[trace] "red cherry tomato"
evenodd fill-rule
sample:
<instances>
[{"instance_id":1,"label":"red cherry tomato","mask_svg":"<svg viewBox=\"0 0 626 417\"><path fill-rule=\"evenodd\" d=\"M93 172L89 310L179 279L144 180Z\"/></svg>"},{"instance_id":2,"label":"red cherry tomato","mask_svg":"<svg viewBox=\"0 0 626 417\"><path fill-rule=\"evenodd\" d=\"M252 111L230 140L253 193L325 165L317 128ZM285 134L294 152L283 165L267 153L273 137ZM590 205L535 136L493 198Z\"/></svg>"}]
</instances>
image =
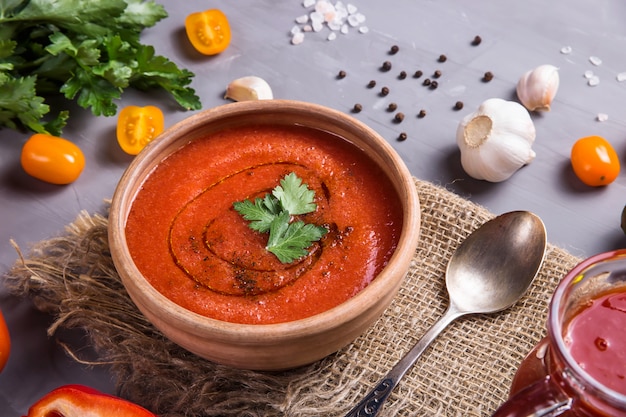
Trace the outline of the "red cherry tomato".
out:
<instances>
[{"instance_id":1,"label":"red cherry tomato","mask_svg":"<svg viewBox=\"0 0 626 417\"><path fill-rule=\"evenodd\" d=\"M9 332L1 310L0 311L0 370L1 372L8 360L11 345Z\"/></svg>"},{"instance_id":2,"label":"red cherry tomato","mask_svg":"<svg viewBox=\"0 0 626 417\"><path fill-rule=\"evenodd\" d=\"M189 39L196 50L205 55L214 55L220 53L226 49L230 43L231 39L231 29L226 15L221 11L217 9L210 9L205 11L193 13L187 16L185 23L186 32Z\"/></svg>"},{"instance_id":3,"label":"red cherry tomato","mask_svg":"<svg viewBox=\"0 0 626 417\"><path fill-rule=\"evenodd\" d=\"M592 186L601 186L609 184L616 179L620 171L620 163L616 152L609 142L605 139L599 136L588 136L580 139L574 144L571 150L571 161L572 167L575 173L580 180L587 185Z\"/></svg>"},{"instance_id":4,"label":"red cherry tomato","mask_svg":"<svg viewBox=\"0 0 626 417\"><path fill-rule=\"evenodd\" d=\"M59 185L68 184L76 180L82 172L85 164L85 158L80 148L73 143L65 139L58 137L45 134L34 134L25 143L22 149L21 158L21 164L24 170L30 175L43 181Z\"/></svg>"},{"instance_id":5,"label":"red cherry tomato","mask_svg":"<svg viewBox=\"0 0 626 417\"><path fill-rule=\"evenodd\" d=\"M117 139L120 146L125 152L131 155L137 155L144 147L164 130L164 116L162 112L158 107L152 106L138 107L140 106L127 106L120 111L117 124Z\"/></svg>"}]
</instances>

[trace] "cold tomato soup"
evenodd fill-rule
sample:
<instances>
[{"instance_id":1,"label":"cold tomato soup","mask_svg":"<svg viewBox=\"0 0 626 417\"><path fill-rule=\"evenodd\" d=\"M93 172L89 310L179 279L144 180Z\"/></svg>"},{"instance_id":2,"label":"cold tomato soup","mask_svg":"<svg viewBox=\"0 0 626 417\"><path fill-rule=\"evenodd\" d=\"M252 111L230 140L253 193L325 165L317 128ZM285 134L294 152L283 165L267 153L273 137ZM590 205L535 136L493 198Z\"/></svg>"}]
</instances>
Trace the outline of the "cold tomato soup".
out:
<instances>
[{"instance_id":1,"label":"cold tomato soup","mask_svg":"<svg viewBox=\"0 0 626 417\"><path fill-rule=\"evenodd\" d=\"M610 292L597 297L589 301L571 320L567 326L564 339L567 347L575 361L593 378L607 387L626 396L626 289L621 292Z\"/></svg>"},{"instance_id":2,"label":"cold tomato soup","mask_svg":"<svg viewBox=\"0 0 626 417\"><path fill-rule=\"evenodd\" d=\"M186 144L162 161L148 176L135 196L127 219L126 235L129 251L137 267L151 284L166 297L187 309L212 318L230 322L254 324L280 323L305 318L330 309L349 299L368 285L387 264L397 245L403 221L401 204L394 186L385 174L364 152L348 141L327 132L300 126L259 125L226 129ZM325 227L329 232L308 248L308 254L290 263L281 263L276 256L265 249L269 235L252 230L245 219L233 208L233 203L264 196L277 186L282 178L293 171L315 194L316 211L301 216L303 222Z\"/></svg>"}]
</instances>

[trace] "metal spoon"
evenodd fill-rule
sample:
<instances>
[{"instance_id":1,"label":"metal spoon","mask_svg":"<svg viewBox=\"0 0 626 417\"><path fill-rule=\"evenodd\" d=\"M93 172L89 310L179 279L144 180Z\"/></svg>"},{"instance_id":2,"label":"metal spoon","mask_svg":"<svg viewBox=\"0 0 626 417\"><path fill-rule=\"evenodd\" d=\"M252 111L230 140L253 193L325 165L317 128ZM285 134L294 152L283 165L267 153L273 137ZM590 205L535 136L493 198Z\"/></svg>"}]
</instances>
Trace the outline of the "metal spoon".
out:
<instances>
[{"instance_id":1,"label":"metal spoon","mask_svg":"<svg viewBox=\"0 0 626 417\"><path fill-rule=\"evenodd\" d=\"M519 300L531 284L538 272L545 256L547 242L545 226L539 217L527 211L516 211L503 214L485 223L461 243L449 261L446 272L446 284L450 299L450 304L444 315L429 329L417 343L388 373L345 417L378 416L384 403L403 376L444 328L457 318L468 314L497 312L506 309Z\"/></svg>"}]
</instances>

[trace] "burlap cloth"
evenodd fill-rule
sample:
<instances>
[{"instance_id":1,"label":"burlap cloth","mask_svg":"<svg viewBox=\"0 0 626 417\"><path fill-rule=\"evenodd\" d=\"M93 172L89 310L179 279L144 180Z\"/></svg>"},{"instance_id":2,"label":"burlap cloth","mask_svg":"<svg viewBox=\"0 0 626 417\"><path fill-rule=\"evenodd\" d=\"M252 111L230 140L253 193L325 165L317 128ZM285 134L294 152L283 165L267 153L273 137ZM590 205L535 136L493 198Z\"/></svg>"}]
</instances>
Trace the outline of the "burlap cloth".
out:
<instances>
[{"instance_id":1,"label":"burlap cloth","mask_svg":"<svg viewBox=\"0 0 626 417\"><path fill-rule=\"evenodd\" d=\"M53 338L60 328L81 328L86 332L99 358L92 366L108 366L117 384L119 395L138 403L163 416L341 416L367 392L443 313L448 303L444 280L445 267L456 246L470 233L494 215L485 209L431 183L416 180L422 211L421 240L405 284L382 318L363 335L341 351L307 367L280 373L250 372L220 366L192 355L165 339L137 310L123 289L108 252L106 217L82 213L63 235L38 244L19 260L4 278L13 293L31 298L39 309L56 317L48 332ZM531 348L543 337L548 303L554 288L562 276L580 260L551 244L540 273L526 296L512 308L500 314L466 316L451 324L426 351L397 387L382 413L387 416L489 416L507 396L509 387L518 365ZM68 354L83 362L77 347L67 346Z\"/></svg>"}]
</instances>

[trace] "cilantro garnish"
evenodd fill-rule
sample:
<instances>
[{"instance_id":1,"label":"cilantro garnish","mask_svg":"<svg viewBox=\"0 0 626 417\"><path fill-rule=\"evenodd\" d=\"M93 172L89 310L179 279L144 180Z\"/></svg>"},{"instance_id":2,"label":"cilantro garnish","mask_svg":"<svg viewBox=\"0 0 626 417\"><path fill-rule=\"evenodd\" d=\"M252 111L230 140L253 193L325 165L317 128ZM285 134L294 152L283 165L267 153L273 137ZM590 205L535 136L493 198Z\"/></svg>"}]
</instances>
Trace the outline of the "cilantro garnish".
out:
<instances>
[{"instance_id":1,"label":"cilantro garnish","mask_svg":"<svg viewBox=\"0 0 626 417\"><path fill-rule=\"evenodd\" d=\"M267 194L262 198L258 197L254 201L246 200L233 203L235 210L241 214L245 220L250 222L249 227L254 230L263 233L269 232L269 236L266 249L275 255L283 263L290 263L299 258L308 254L307 250L313 242L320 240L327 232L326 228L312 224L307 224L300 220L293 221L293 216L313 212L317 207L314 201L314 191L310 190L293 171L282 179L279 186L275 187L272 192Z\"/></svg>"},{"instance_id":2,"label":"cilantro garnish","mask_svg":"<svg viewBox=\"0 0 626 417\"><path fill-rule=\"evenodd\" d=\"M0 128L27 129L35 132L60 135L68 117L67 109L50 116L50 107L45 100L47 96L61 94L96 115L114 116L117 111L116 101L120 98L123 90L129 87L145 90L154 88L166 91L185 109L198 110L201 106L199 98L189 86L194 74L185 69L181 69L165 57L156 55L154 47L140 43L140 35L143 29L153 26L168 15L163 7L152 0L0 0Z\"/></svg>"}]
</instances>

